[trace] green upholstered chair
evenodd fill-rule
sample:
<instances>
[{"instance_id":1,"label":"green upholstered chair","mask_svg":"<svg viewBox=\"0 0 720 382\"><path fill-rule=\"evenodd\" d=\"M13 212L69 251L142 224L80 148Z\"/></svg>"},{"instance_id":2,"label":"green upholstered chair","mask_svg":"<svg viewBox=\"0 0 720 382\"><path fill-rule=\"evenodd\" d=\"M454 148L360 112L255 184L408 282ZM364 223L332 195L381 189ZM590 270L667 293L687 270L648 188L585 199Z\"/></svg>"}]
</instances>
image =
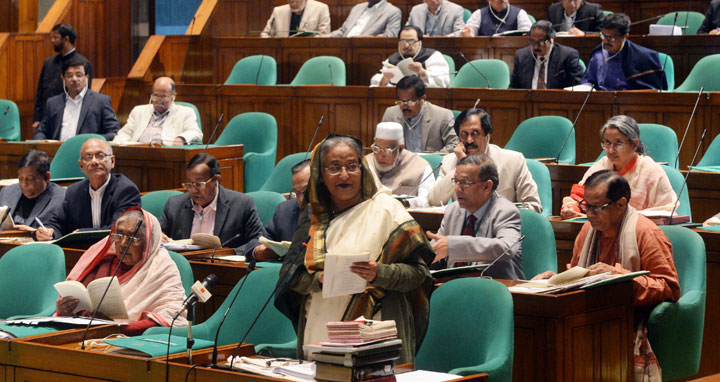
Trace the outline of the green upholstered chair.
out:
<instances>
[{"instance_id":1,"label":"green upholstered chair","mask_svg":"<svg viewBox=\"0 0 720 382\"><path fill-rule=\"evenodd\" d=\"M541 116L529 118L520 123L504 148L520 152L527 158L556 158L561 148L566 137L570 134L563 150L559 157L559 162L567 164L575 164L576 155L575 152L575 132L572 128L572 124L567 118L556 116Z\"/></svg>"},{"instance_id":2,"label":"green upholstered chair","mask_svg":"<svg viewBox=\"0 0 720 382\"><path fill-rule=\"evenodd\" d=\"M255 270L239 281L222 304L214 314L203 323L192 326L192 333L195 338L214 341L218 326L224 314L244 280L248 278L235 301L221 329L218 342L220 346L239 342L250 326L252 322L273 291L278 280L280 264L275 265L265 262L266 267ZM270 301L260 317L257 324L252 329L245 342L250 344L254 344L257 352L266 344L281 344L290 343L296 339L296 332L290 320L275 308L273 301ZM155 334L168 333L169 328L163 327L154 327L147 330L144 334ZM291 352L295 352L294 346Z\"/></svg>"},{"instance_id":3,"label":"green upholstered chair","mask_svg":"<svg viewBox=\"0 0 720 382\"><path fill-rule=\"evenodd\" d=\"M278 193L270 191L255 191L247 193L247 195L253 198L256 206L258 215L264 226L265 225L269 224L273 217L275 211L278 205L286 200L284 196Z\"/></svg>"},{"instance_id":4,"label":"green upholstered chair","mask_svg":"<svg viewBox=\"0 0 720 382\"><path fill-rule=\"evenodd\" d=\"M346 86L346 69L344 61L338 57L328 56L319 56L309 59L304 63L295 77L290 84L292 86L315 85L325 85Z\"/></svg>"},{"instance_id":5,"label":"green upholstered chair","mask_svg":"<svg viewBox=\"0 0 720 382\"><path fill-rule=\"evenodd\" d=\"M172 259L175 263L178 269L186 296L189 296L192 292L191 288L194 282L194 278L191 266L188 260L182 255L176 252L172 251L168 251Z\"/></svg>"},{"instance_id":6,"label":"green upholstered chair","mask_svg":"<svg viewBox=\"0 0 720 382\"><path fill-rule=\"evenodd\" d=\"M468 23L467 22L470 18L472 16L472 12L468 9L467 8L463 8L463 19L464 23Z\"/></svg>"},{"instance_id":7,"label":"green upholstered chair","mask_svg":"<svg viewBox=\"0 0 720 382\"><path fill-rule=\"evenodd\" d=\"M700 160L697 164L697 166L720 166L720 135L718 135L712 142L708 148L705 152Z\"/></svg>"},{"instance_id":8,"label":"green upholstered chair","mask_svg":"<svg viewBox=\"0 0 720 382\"><path fill-rule=\"evenodd\" d=\"M614 13L614 12L606 10L603 10L604 15L607 16Z\"/></svg>"},{"instance_id":9,"label":"green upholstered chair","mask_svg":"<svg viewBox=\"0 0 720 382\"><path fill-rule=\"evenodd\" d=\"M277 84L277 62L273 57L265 55L253 55L241 59L234 65L233 69L225 82L225 85L242 84L249 84L273 86Z\"/></svg>"},{"instance_id":10,"label":"green upholstered chair","mask_svg":"<svg viewBox=\"0 0 720 382\"><path fill-rule=\"evenodd\" d=\"M244 192L257 191L265 182L272 171L276 160L277 138L277 122L272 115L260 112L249 112L240 114L231 119L215 143L215 145L244 144L244 153L243 157L244 167Z\"/></svg>"},{"instance_id":11,"label":"green upholstered chair","mask_svg":"<svg viewBox=\"0 0 720 382\"><path fill-rule=\"evenodd\" d=\"M542 215L545 216L551 216L553 207L552 202L552 191L551 180L548 167L544 164L535 160L526 158L526 164L537 186L540 199L543 210Z\"/></svg>"},{"instance_id":12,"label":"green upholstered chair","mask_svg":"<svg viewBox=\"0 0 720 382\"><path fill-rule=\"evenodd\" d=\"M180 102L174 102L177 104L183 106L189 107L193 109L195 113L198 126L202 132L202 122L201 117L199 111L195 105L191 103L179 101ZM203 142L188 142L188 144L200 144Z\"/></svg>"},{"instance_id":13,"label":"green upholstered chair","mask_svg":"<svg viewBox=\"0 0 720 382\"><path fill-rule=\"evenodd\" d=\"M698 91L704 86L704 91L709 92L720 91L720 76L718 76L717 69L720 65L720 54L712 54L704 57L697 62L683 83L673 91Z\"/></svg>"},{"instance_id":14,"label":"green upholstered chair","mask_svg":"<svg viewBox=\"0 0 720 382\"><path fill-rule=\"evenodd\" d=\"M546 217L530 210L524 209L520 209L521 219L522 219L521 232L525 237L521 245L522 253L522 261L523 273L528 280L540 273L550 270L557 273L557 259L555 235L552 226Z\"/></svg>"},{"instance_id":15,"label":"green upholstered chair","mask_svg":"<svg viewBox=\"0 0 720 382\"><path fill-rule=\"evenodd\" d=\"M267 180L260 189L260 191L271 191L279 193L290 193L292 190L292 173L291 168L306 159L310 159L311 154L303 152L299 153L291 154L283 158L276 164Z\"/></svg>"},{"instance_id":16,"label":"green upholstered chair","mask_svg":"<svg viewBox=\"0 0 720 382\"><path fill-rule=\"evenodd\" d=\"M73 137L62 143L52 160L50 166L51 177L54 179L65 178L77 178L75 177L88 178L81 170L78 164L80 157L80 150L83 144L88 140L94 138L100 139L106 141L102 135L94 134L81 134Z\"/></svg>"},{"instance_id":17,"label":"green upholstered chair","mask_svg":"<svg viewBox=\"0 0 720 382\"><path fill-rule=\"evenodd\" d=\"M507 287L497 281L479 278L463 278L453 280L443 284L433 292L430 301L430 317L427 331L416 357L414 367L418 369L462 375L469 375L479 373L488 373L491 381L512 381L514 334L513 300Z\"/></svg>"},{"instance_id":18,"label":"green upholstered chair","mask_svg":"<svg viewBox=\"0 0 720 382\"><path fill-rule=\"evenodd\" d=\"M675 165L675 160L678 150L678 144L676 132L668 127L663 125L648 123L639 123L640 137L646 148L646 154L652 158L657 162L667 162L670 167L677 168ZM596 161L605 156L604 150L602 150ZM595 162L585 163L591 165Z\"/></svg>"},{"instance_id":19,"label":"green upholstered chair","mask_svg":"<svg viewBox=\"0 0 720 382\"><path fill-rule=\"evenodd\" d=\"M461 115L461 111L459 110L452 110L453 115L455 119L457 118L460 113Z\"/></svg>"},{"instance_id":20,"label":"green upholstered chair","mask_svg":"<svg viewBox=\"0 0 720 382\"><path fill-rule=\"evenodd\" d=\"M530 14L528 13L527 15L533 25L534 24L536 23L536 18Z\"/></svg>"},{"instance_id":21,"label":"green upholstered chair","mask_svg":"<svg viewBox=\"0 0 720 382\"><path fill-rule=\"evenodd\" d=\"M671 56L664 53L658 52L660 63L663 67L668 87L667 90L670 91L674 90L675 86L674 69L674 62Z\"/></svg>"},{"instance_id":22,"label":"green upholstered chair","mask_svg":"<svg viewBox=\"0 0 720 382\"><path fill-rule=\"evenodd\" d=\"M673 258L677 269L681 292L680 300L674 303L666 302L661 303L653 309L648 319L647 326L649 340L662 368L663 380L673 380L682 379L695 375L699 369L701 354L705 311L706 289L706 251L704 242L699 234L687 228L676 226L659 226L668 237L673 247Z\"/></svg>"},{"instance_id":23,"label":"green upholstered chair","mask_svg":"<svg viewBox=\"0 0 720 382\"><path fill-rule=\"evenodd\" d=\"M456 76L456 68L454 60L451 56L444 54L443 55L444 58L448 64L449 68L449 76L451 82Z\"/></svg>"},{"instance_id":24,"label":"green upholstered chair","mask_svg":"<svg viewBox=\"0 0 720 382\"><path fill-rule=\"evenodd\" d=\"M583 60L581 59L579 59L580 66L581 66L583 70L583 74L585 71L586 73L587 67Z\"/></svg>"},{"instance_id":25,"label":"green upholstered chair","mask_svg":"<svg viewBox=\"0 0 720 382\"><path fill-rule=\"evenodd\" d=\"M5 99L0 99L0 138L6 141L19 141L21 136L20 116L18 107L13 101ZM4 113L7 109L7 114Z\"/></svg>"},{"instance_id":26,"label":"green upholstered chair","mask_svg":"<svg viewBox=\"0 0 720 382\"><path fill-rule=\"evenodd\" d=\"M168 199L173 196L182 194L182 192L175 190L160 190L156 191L149 192L141 196L141 204L142 208L150 213L158 219L163 215L164 207Z\"/></svg>"},{"instance_id":27,"label":"green upholstered chair","mask_svg":"<svg viewBox=\"0 0 720 382\"><path fill-rule=\"evenodd\" d=\"M55 244L38 243L13 248L4 254L0 260L0 287L3 292L0 295L0 318L5 319L12 317L23 316L31 317L36 316L51 316L56 310L56 299L58 294L53 285L58 282L65 280L65 256L63 250Z\"/></svg>"},{"instance_id":28,"label":"green upholstered chair","mask_svg":"<svg viewBox=\"0 0 720 382\"><path fill-rule=\"evenodd\" d=\"M462 66L450 84L449 88L482 88L505 89L509 88L510 78L510 74L508 66L504 61L495 59L478 59L467 63Z\"/></svg>"},{"instance_id":29,"label":"green upholstered chair","mask_svg":"<svg viewBox=\"0 0 720 382\"><path fill-rule=\"evenodd\" d=\"M679 196L679 194L684 182L684 178L680 172L676 169L665 165L661 165L669 179L675 193ZM690 198L689 200L687 185L683 193L679 197L680 203L676 210L675 214L680 215L687 215L690 217L690 221L692 221Z\"/></svg>"},{"instance_id":30,"label":"green upholstered chair","mask_svg":"<svg viewBox=\"0 0 720 382\"><path fill-rule=\"evenodd\" d=\"M436 179L438 177L440 172L440 168L435 169L435 167L442 163L443 156L438 154L428 154L422 153L424 154L419 154L422 158L426 160L434 170L434 175Z\"/></svg>"},{"instance_id":31,"label":"green upholstered chair","mask_svg":"<svg viewBox=\"0 0 720 382\"><path fill-rule=\"evenodd\" d=\"M666 14L657 21L657 24L662 25L673 25L681 27L683 35L692 34L697 34L697 32L701 26L705 18L704 14L696 12L679 11L681 12L671 12ZM677 14L677 19L675 19L675 14Z\"/></svg>"}]
</instances>

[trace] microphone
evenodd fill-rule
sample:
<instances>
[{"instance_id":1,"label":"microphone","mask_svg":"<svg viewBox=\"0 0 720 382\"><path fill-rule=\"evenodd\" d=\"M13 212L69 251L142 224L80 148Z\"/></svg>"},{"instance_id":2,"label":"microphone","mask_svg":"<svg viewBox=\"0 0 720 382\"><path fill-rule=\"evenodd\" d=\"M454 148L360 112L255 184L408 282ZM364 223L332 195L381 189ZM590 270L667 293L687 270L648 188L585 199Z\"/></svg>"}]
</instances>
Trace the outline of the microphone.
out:
<instances>
[{"instance_id":1,"label":"microphone","mask_svg":"<svg viewBox=\"0 0 720 382\"><path fill-rule=\"evenodd\" d=\"M259 76L261 72L262 66L267 50L269 42L269 41L268 37L267 39L266 37L264 46L263 51L258 68L256 75L255 84L256 85L258 85L259 80ZM271 31L272 29L272 24L274 24L275 18L273 16L271 27Z\"/></svg>"},{"instance_id":2,"label":"microphone","mask_svg":"<svg viewBox=\"0 0 720 382\"><path fill-rule=\"evenodd\" d=\"M309 154L317 134L320 128L323 123L324 119L324 115L322 115L317 126L312 138L305 155L304 160L307 160L307 158Z\"/></svg>"},{"instance_id":3,"label":"microphone","mask_svg":"<svg viewBox=\"0 0 720 382\"><path fill-rule=\"evenodd\" d=\"M675 163L675 168L678 168L679 156L687 134L691 123L694 117L697 108L699 103L700 98L704 90L704 86L702 86L700 90L697 98L687 126L680 144L676 158Z\"/></svg>"},{"instance_id":4,"label":"microphone","mask_svg":"<svg viewBox=\"0 0 720 382\"><path fill-rule=\"evenodd\" d=\"M706 129L704 129L699 143L697 147L691 162L680 191L677 197L677 199L672 211L671 212L669 220L669 224L672 225L672 221L673 215L675 211L679 204L680 197L685 188L689 175L691 171L690 169L693 165L699 152L699 150L702 145L706 135Z\"/></svg>"},{"instance_id":5,"label":"microphone","mask_svg":"<svg viewBox=\"0 0 720 382\"><path fill-rule=\"evenodd\" d=\"M521 235L521 237L513 244L509 247L499 256L494 260L481 272L480 277L484 277L485 272L489 269L512 249L516 246L523 241L526 235Z\"/></svg>"},{"instance_id":6,"label":"microphone","mask_svg":"<svg viewBox=\"0 0 720 382\"><path fill-rule=\"evenodd\" d=\"M229 239L219 245L214 248L211 254L210 261L212 263L214 263L214 257L216 250L224 246L230 242L237 238L241 235L241 233L237 233Z\"/></svg>"},{"instance_id":7,"label":"microphone","mask_svg":"<svg viewBox=\"0 0 720 382\"><path fill-rule=\"evenodd\" d=\"M222 122L224 118L224 113L221 113L221 115L218 120L216 124L206 145L203 153L206 153L209 145L211 142L217 130Z\"/></svg>"},{"instance_id":8,"label":"microphone","mask_svg":"<svg viewBox=\"0 0 720 382\"><path fill-rule=\"evenodd\" d=\"M473 106L473 109L477 108L477 107L481 100L481 98L477 98L477 99Z\"/></svg>"},{"instance_id":9,"label":"microphone","mask_svg":"<svg viewBox=\"0 0 720 382\"><path fill-rule=\"evenodd\" d=\"M491 88L492 86L490 80L469 60L468 60L462 52L459 52L459 54L466 62L468 64L487 82L487 88Z\"/></svg>"},{"instance_id":10,"label":"microphone","mask_svg":"<svg viewBox=\"0 0 720 382\"><path fill-rule=\"evenodd\" d=\"M209 274L202 282L196 281L192 287L192 293L185 301L182 309L178 312L173 320L177 317L184 311L187 311L188 320L188 324L187 328L188 332L186 345L188 360L190 363L192 359L192 347L194 344L194 340L192 336L192 323L194 312L191 308L199 301L203 303L209 300L212 296L209 290L217 284L219 278L214 274Z\"/></svg>"},{"instance_id":11,"label":"microphone","mask_svg":"<svg viewBox=\"0 0 720 382\"><path fill-rule=\"evenodd\" d=\"M328 64L330 79L330 85L333 86L334 84L333 73L331 64Z\"/></svg>"},{"instance_id":12,"label":"microphone","mask_svg":"<svg viewBox=\"0 0 720 382\"><path fill-rule=\"evenodd\" d=\"M123 252L121 256L117 266L110 279L99 301L97 306L93 312L83 334L81 345L81 350L85 350L85 343L90 327L100 308L104 299L112 284L113 279L115 279L121 265L132 243L132 239L136 237L141 226L143 222L141 219L137 224L130 238L128 239L128 243Z\"/></svg>"},{"instance_id":13,"label":"microphone","mask_svg":"<svg viewBox=\"0 0 720 382\"><path fill-rule=\"evenodd\" d=\"M588 17L578 20L574 20L572 26L573 27L578 23L595 19L595 17ZM563 23L558 23L552 25L553 28L558 27L563 25ZM595 33L597 33L596 31Z\"/></svg>"},{"instance_id":14,"label":"microphone","mask_svg":"<svg viewBox=\"0 0 720 382\"><path fill-rule=\"evenodd\" d=\"M663 17L664 15L665 14L661 15L645 19L634 22L631 23L630 26L647 22L657 20Z\"/></svg>"},{"instance_id":15,"label":"microphone","mask_svg":"<svg viewBox=\"0 0 720 382\"><path fill-rule=\"evenodd\" d=\"M575 126L578 121L581 114L590 96L594 90L594 85L590 85L592 86L585 99L581 107L578 112L569 132L568 133L556 157L556 163L559 164L559 159L563 150L566 145L568 141L570 136L574 130Z\"/></svg>"},{"instance_id":16,"label":"microphone","mask_svg":"<svg viewBox=\"0 0 720 382\"><path fill-rule=\"evenodd\" d=\"M433 167L431 173L426 176L421 180L416 188L415 188L408 194L409 196L417 192L421 186L423 182L427 180L430 176L434 175L435 171L436 171L441 167L442 163L443 162L439 162L434 168Z\"/></svg>"}]
</instances>

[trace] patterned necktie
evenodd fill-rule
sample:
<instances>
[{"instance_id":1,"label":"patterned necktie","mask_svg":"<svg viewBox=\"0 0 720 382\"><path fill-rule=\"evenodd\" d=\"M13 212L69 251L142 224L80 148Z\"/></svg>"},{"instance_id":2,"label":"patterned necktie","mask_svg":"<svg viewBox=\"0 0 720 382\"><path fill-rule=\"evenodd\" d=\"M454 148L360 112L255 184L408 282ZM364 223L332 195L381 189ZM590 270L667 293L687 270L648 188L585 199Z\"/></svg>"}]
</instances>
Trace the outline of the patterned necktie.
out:
<instances>
[{"instance_id":1,"label":"patterned necktie","mask_svg":"<svg viewBox=\"0 0 720 382\"><path fill-rule=\"evenodd\" d=\"M475 215L469 215L467 219L466 225L462 233L462 235L475 236L475 224L477 221L477 219Z\"/></svg>"},{"instance_id":2,"label":"patterned necktie","mask_svg":"<svg viewBox=\"0 0 720 382\"><path fill-rule=\"evenodd\" d=\"M547 88L545 78L546 69L544 68L546 67L544 58L540 58L540 67L538 73L537 85L536 89L545 89Z\"/></svg>"}]
</instances>

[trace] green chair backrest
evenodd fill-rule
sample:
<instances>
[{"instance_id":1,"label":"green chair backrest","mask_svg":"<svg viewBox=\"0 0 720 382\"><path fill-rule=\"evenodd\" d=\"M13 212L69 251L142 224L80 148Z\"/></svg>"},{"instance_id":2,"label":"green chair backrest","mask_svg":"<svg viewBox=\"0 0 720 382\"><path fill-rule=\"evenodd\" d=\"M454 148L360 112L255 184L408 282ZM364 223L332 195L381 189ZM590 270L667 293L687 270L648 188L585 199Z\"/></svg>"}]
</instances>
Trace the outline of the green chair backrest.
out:
<instances>
[{"instance_id":1,"label":"green chair backrest","mask_svg":"<svg viewBox=\"0 0 720 382\"><path fill-rule=\"evenodd\" d=\"M687 228L676 226L660 226L673 245L673 258L677 270L681 291L681 298L677 303L664 302L655 307L649 316L647 326L649 340L662 368L663 380L673 380L682 379L695 375L699 370L702 346L706 293L706 251L704 242L699 234Z\"/></svg>"},{"instance_id":2,"label":"green chair backrest","mask_svg":"<svg viewBox=\"0 0 720 382\"><path fill-rule=\"evenodd\" d=\"M536 23L536 18L530 14L528 13L527 15L533 25L534 24Z\"/></svg>"},{"instance_id":3,"label":"green chair backrest","mask_svg":"<svg viewBox=\"0 0 720 382\"><path fill-rule=\"evenodd\" d=\"M491 381L511 381L513 364L513 334L514 330L513 301L507 287L497 281L478 278L464 278L453 280L443 284L433 292L430 301L430 314L427 332L417 353L414 366L418 369L455 374L464 376L479 373L488 373Z\"/></svg>"},{"instance_id":4,"label":"green chair backrest","mask_svg":"<svg viewBox=\"0 0 720 382\"><path fill-rule=\"evenodd\" d=\"M462 66L450 84L450 88L457 88L461 87L470 88L482 88L505 89L509 88L510 78L510 74L508 66L504 61L496 59L478 59L467 63Z\"/></svg>"},{"instance_id":5,"label":"green chair backrest","mask_svg":"<svg viewBox=\"0 0 720 382\"><path fill-rule=\"evenodd\" d=\"M244 165L244 192L256 191L264 184L275 165L277 144L277 122L272 115L260 112L249 112L240 114L231 119L214 144L217 145L244 144L244 153L243 157Z\"/></svg>"},{"instance_id":6,"label":"green chair backrest","mask_svg":"<svg viewBox=\"0 0 720 382\"><path fill-rule=\"evenodd\" d=\"M709 92L720 91L720 77L717 72L717 69L720 65L720 54L712 54L704 57L697 62L683 83L673 91L699 91L704 85L704 91Z\"/></svg>"},{"instance_id":7,"label":"green chair backrest","mask_svg":"<svg viewBox=\"0 0 720 382\"><path fill-rule=\"evenodd\" d=\"M522 262L523 272L527 280L538 274L550 270L557 273L557 257L555 237L552 226L546 217L530 210L524 209L520 209L521 219L522 219L521 232L525 237L521 245L522 253Z\"/></svg>"},{"instance_id":8,"label":"green chair backrest","mask_svg":"<svg viewBox=\"0 0 720 382\"><path fill-rule=\"evenodd\" d=\"M575 164L576 155L575 150L575 132L570 121L566 118L558 116L541 116L529 118L520 123L504 148L520 152L527 158L556 158L561 148L566 137L570 135L559 157L559 162L567 164Z\"/></svg>"},{"instance_id":9,"label":"green chair backrest","mask_svg":"<svg viewBox=\"0 0 720 382\"><path fill-rule=\"evenodd\" d=\"M338 57L328 56L319 56L309 59L304 63L295 77L290 84L292 86L315 85L325 85L346 86L346 69L344 61Z\"/></svg>"},{"instance_id":10,"label":"green chair backrest","mask_svg":"<svg viewBox=\"0 0 720 382\"><path fill-rule=\"evenodd\" d=\"M586 65L582 59L579 59L579 63L583 70L583 74L585 71L586 73L587 67Z\"/></svg>"},{"instance_id":11,"label":"green chair backrest","mask_svg":"<svg viewBox=\"0 0 720 382\"><path fill-rule=\"evenodd\" d=\"M149 192L141 196L141 207L159 219L163 215L164 207L168 199L173 196L182 194L182 192L175 190L161 190Z\"/></svg>"},{"instance_id":12,"label":"green chair backrest","mask_svg":"<svg viewBox=\"0 0 720 382\"><path fill-rule=\"evenodd\" d=\"M552 191L551 180L548 167L544 164L535 160L526 158L526 164L537 186L540 199L543 210L542 215L547 217L552 215L552 210L553 206L552 201ZM529 277L526 273L526 277Z\"/></svg>"},{"instance_id":13,"label":"green chair backrest","mask_svg":"<svg viewBox=\"0 0 720 382\"><path fill-rule=\"evenodd\" d=\"M241 59L234 65L233 69L225 82L225 85L240 84L251 84L273 86L277 84L277 62L273 57L265 55L253 55Z\"/></svg>"},{"instance_id":14,"label":"green chair backrest","mask_svg":"<svg viewBox=\"0 0 720 382\"><path fill-rule=\"evenodd\" d=\"M646 154L652 158L657 162L667 162L670 167L677 168L675 164L675 160L678 150L678 144L676 132L668 127L663 125L648 123L639 123L640 135L641 141L646 145ZM605 156L604 150L602 150L596 161ZM590 165L595 162L587 164Z\"/></svg>"},{"instance_id":15,"label":"green chair backrest","mask_svg":"<svg viewBox=\"0 0 720 382\"><path fill-rule=\"evenodd\" d=\"M291 154L283 158L276 164L267 180L260 189L260 191L271 191L279 193L290 193L292 190L292 173L291 168L306 159L310 159L311 153L299 153Z\"/></svg>"},{"instance_id":16,"label":"green chair backrest","mask_svg":"<svg viewBox=\"0 0 720 382\"><path fill-rule=\"evenodd\" d=\"M604 15L607 16L614 13L614 12L606 10L603 10Z\"/></svg>"},{"instance_id":17,"label":"green chair backrest","mask_svg":"<svg viewBox=\"0 0 720 382\"><path fill-rule=\"evenodd\" d=\"M708 148L703 155L703 156L697 164L697 166L720 166L720 135L718 135L712 142Z\"/></svg>"},{"instance_id":18,"label":"green chair backrest","mask_svg":"<svg viewBox=\"0 0 720 382\"><path fill-rule=\"evenodd\" d=\"M264 226L265 225L269 224L273 217L275 211L278 205L286 200L284 196L278 193L270 191L255 191L247 193L247 195L253 198L256 206L258 215Z\"/></svg>"},{"instance_id":19,"label":"green chair backrest","mask_svg":"<svg viewBox=\"0 0 720 382\"><path fill-rule=\"evenodd\" d=\"M442 163L443 156L438 154L430 154L422 153L424 154L419 154L422 158L426 160L434 170L434 176L436 179L439 175L440 168L438 166L436 170L436 166Z\"/></svg>"},{"instance_id":20,"label":"green chair backrest","mask_svg":"<svg viewBox=\"0 0 720 382\"><path fill-rule=\"evenodd\" d=\"M172 259L175 263L179 271L183 287L185 291L186 296L189 296L192 292L191 288L194 282L194 278L192 269L190 264L188 260L182 255L176 252L172 251L168 251Z\"/></svg>"},{"instance_id":21,"label":"green chair backrest","mask_svg":"<svg viewBox=\"0 0 720 382\"><path fill-rule=\"evenodd\" d=\"M674 64L673 58L663 52L658 52L660 63L663 66L666 79L668 86L668 91L672 91L675 87Z\"/></svg>"},{"instance_id":22,"label":"green chair backrest","mask_svg":"<svg viewBox=\"0 0 720 382\"><path fill-rule=\"evenodd\" d=\"M52 244L38 243L36 244L14 247L3 255L0 259L0 287L3 292L0 295L0 318L5 319L9 317L21 315L26 316L48 316L53 314L57 308L55 302L58 294L53 285L58 282L65 280L65 256L63 251L59 246Z\"/></svg>"},{"instance_id":23,"label":"green chair backrest","mask_svg":"<svg viewBox=\"0 0 720 382\"><path fill-rule=\"evenodd\" d=\"M457 118L459 114L461 114L462 111L458 110L452 110L453 115L455 119Z\"/></svg>"},{"instance_id":24,"label":"green chair backrest","mask_svg":"<svg viewBox=\"0 0 720 382\"><path fill-rule=\"evenodd\" d=\"M444 58L448 64L449 68L449 77L451 82L454 79L456 75L455 70L456 72L456 68L454 60L451 56L444 54L443 55Z\"/></svg>"},{"instance_id":25,"label":"green chair backrest","mask_svg":"<svg viewBox=\"0 0 720 382\"><path fill-rule=\"evenodd\" d=\"M18 107L13 101L5 99L0 99L0 137L6 141L19 141L21 136L20 116ZM4 113L7 109L7 114Z\"/></svg>"},{"instance_id":26,"label":"green chair backrest","mask_svg":"<svg viewBox=\"0 0 720 382\"><path fill-rule=\"evenodd\" d=\"M465 24L469 20L472 15L472 13L469 9L465 8L463 8L463 21Z\"/></svg>"},{"instance_id":27,"label":"green chair backrest","mask_svg":"<svg viewBox=\"0 0 720 382\"><path fill-rule=\"evenodd\" d=\"M692 34L697 34L697 32L701 26L705 18L704 14L696 12L679 11L681 12L671 12L666 14L657 21L657 24L662 25L673 25L681 27L683 35ZM677 13L677 20L675 20L675 16Z\"/></svg>"},{"instance_id":28,"label":"green chair backrest","mask_svg":"<svg viewBox=\"0 0 720 382\"><path fill-rule=\"evenodd\" d=\"M106 141L102 135L94 134L81 134L73 137L62 143L52 160L50 164L50 170L52 179L82 177L87 178L78 165L78 161L80 157L80 150L83 144L88 140L92 138L100 139Z\"/></svg>"},{"instance_id":29,"label":"green chair backrest","mask_svg":"<svg viewBox=\"0 0 720 382\"><path fill-rule=\"evenodd\" d=\"M191 103L187 102L177 101L176 104L192 108L194 110L196 117L197 124L201 131L202 131L202 122L201 117L199 111L195 105ZM203 142L187 142L190 144L196 144L201 143Z\"/></svg>"},{"instance_id":30,"label":"green chair backrest","mask_svg":"<svg viewBox=\"0 0 720 382\"><path fill-rule=\"evenodd\" d=\"M677 208L675 214L678 215L687 215L690 217L690 221L692 221L690 198L689 200L687 185L681 195L679 194L684 182L684 178L678 170L671 167L665 165L661 165L669 179L673 189L676 195L679 195L680 202L679 206Z\"/></svg>"}]
</instances>

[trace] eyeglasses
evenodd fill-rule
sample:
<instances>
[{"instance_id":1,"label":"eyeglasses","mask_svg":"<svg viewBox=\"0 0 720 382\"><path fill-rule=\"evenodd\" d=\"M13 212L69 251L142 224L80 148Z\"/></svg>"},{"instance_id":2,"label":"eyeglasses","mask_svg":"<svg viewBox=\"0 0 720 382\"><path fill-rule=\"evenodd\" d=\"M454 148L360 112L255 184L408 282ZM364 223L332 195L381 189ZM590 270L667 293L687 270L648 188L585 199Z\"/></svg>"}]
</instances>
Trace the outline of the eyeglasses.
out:
<instances>
[{"instance_id":1,"label":"eyeglasses","mask_svg":"<svg viewBox=\"0 0 720 382\"><path fill-rule=\"evenodd\" d=\"M202 189L203 189L212 181L216 179L212 176L211 178L205 181L199 182L195 182L181 183L181 184L187 191L193 188Z\"/></svg>"},{"instance_id":2,"label":"eyeglasses","mask_svg":"<svg viewBox=\"0 0 720 382\"><path fill-rule=\"evenodd\" d=\"M620 141L613 143L612 143L606 140L602 141L601 142L601 148L605 149L606 150L612 147L616 150L620 150L627 144L624 142Z\"/></svg>"},{"instance_id":3,"label":"eyeglasses","mask_svg":"<svg viewBox=\"0 0 720 382\"><path fill-rule=\"evenodd\" d=\"M330 176L336 176L341 174L343 168L349 174L357 174L360 170L360 163L351 163L344 166L336 165L332 165L324 168Z\"/></svg>"},{"instance_id":4,"label":"eyeglasses","mask_svg":"<svg viewBox=\"0 0 720 382\"><path fill-rule=\"evenodd\" d=\"M67 73L62 76L66 79L71 79L75 78L80 79L86 76L86 74L82 73Z\"/></svg>"},{"instance_id":5,"label":"eyeglasses","mask_svg":"<svg viewBox=\"0 0 720 382\"><path fill-rule=\"evenodd\" d=\"M606 208L612 204L616 201L612 201L605 204L601 206L595 206L588 204L586 200L584 199L579 203L579 207L581 211L581 212L586 213L590 211L591 211L595 214L597 214L601 212Z\"/></svg>"},{"instance_id":6,"label":"eyeglasses","mask_svg":"<svg viewBox=\"0 0 720 382\"><path fill-rule=\"evenodd\" d=\"M371 147L373 153L378 154L382 154L391 155L396 151L398 150L399 146L400 145L397 145L392 148L382 148L376 145L377 144L372 144Z\"/></svg>"},{"instance_id":7,"label":"eyeglasses","mask_svg":"<svg viewBox=\"0 0 720 382\"><path fill-rule=\"evenodd\" d=\"M399 100L395 102L396 105L401 106L401 107L405 105L405 106L412 107L421 102L422 102L422 98L418 100L413 101L411 100L405 101Z\"/></svg>"},{"instance_id":8,"label":"eyeglasses","mask_svg":"<svg viewBox=\"0 0 720 382\"><path fill-rule=\"evenodd\" d=\"M611 42L611 43L619 40L623 38L625 36L609 36L603 33L600 33L600 36L602 40L606 41Z\"/></svg>"},{"instance_id":9,"label":"eyeglasses","mask_svg":"<svg viewBox=\"0 0 720 382\"><path fill-rule=\"evenodd\" d=\"M460 131L459 137L464 141L469 137L472 137L472 139L477 139L482 137L486 137L486 136L482 130L478 129L474 129L469 132L467 130L463 131Z\"/></svg>"},{"instance_id":10,"label":"eyeglasses","mask_svg":"<svg viewBox=\"0 0 720 382\"><path fill-rule=\"evenodd\" d=\"M171 98L173 96L161 95L163 96L159 95L152 94L150 100L153 101L155 100L160 101L165 101Z\"/></svg>"},{"instance_id":11,"label":"eyeglasses","mask_svg":"<svg viewBox=\"0 0 720 382\"><path fill-rule=\"evenodd\" d=\"M143 239L143 238L136 236L130 236L118 233L114 233L110 236L112 240L120 243L125 241L127 239L128 241L129 239L132 244L136 244L140 243Z\"/></svg>"},{"instance_id":12,"label":"eyeglasses","mask_svg":"<svg viewBox=\"0 0 720 382\"><path fill-rule=\"evenodd\" d=\"M297 191L293 189L290 193L290 195L289 193L290 199L296 199L304 195L306 191L306 189L305 189L301 191Z\"/></svg>"},{"instance_id":13,"label":"eyeglasses","mask_svg":"<svg viewBox=\"0 0 720 382\"><path fill-rule=\"evenodd\" d=\"M412 45L420 41L413 39L404 39L398 41L398 44L402 46L403 45Z\"/></svg>"},{"instance_id":14,"label":"eyeglasses","mask_svg":"<svg viewBox=\"0 0 720 382\"><path fill-rule=\"evenodd\" d=\"M481 181L469 181L459 180L455 178L451 179L454 185L459 185L462 190L466 189L474 185L483 182Z\"/></svg>"},{"instance_id":15,"label":"eyeglasses","mask_svg":"<svg viewBox=\"0 0 720 382\"><path fill-rule=\"evenodd\" d=\"M98 161L102 161L113 156L113 154L109 154L101 152L102 153L92 154L86 154L80 157L85 162L91 162L95 157Z\"/></svg>"},{"instance_id":16,"label":"eyeglasses","mask_svg":"<svg viewBox=\"0 0 720 382\"><path fill-rule=\"evenodd\" d=\"M529 42L530 46L535 47L540 47L546 45L550 42L550 40L546 40L538 41L529 40Z\"/></svg>"}]
</instances>

